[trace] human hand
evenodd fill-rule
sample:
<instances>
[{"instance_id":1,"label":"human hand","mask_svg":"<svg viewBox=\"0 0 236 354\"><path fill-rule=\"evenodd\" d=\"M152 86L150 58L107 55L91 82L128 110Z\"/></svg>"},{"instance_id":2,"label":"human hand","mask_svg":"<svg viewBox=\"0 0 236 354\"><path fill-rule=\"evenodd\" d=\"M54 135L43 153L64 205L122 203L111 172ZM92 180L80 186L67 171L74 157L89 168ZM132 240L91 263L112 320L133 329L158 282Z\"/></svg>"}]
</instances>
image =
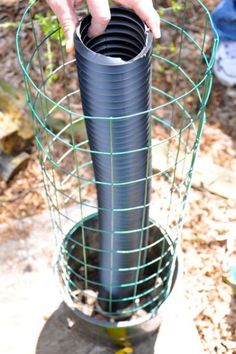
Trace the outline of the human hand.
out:
<instances>
[{"instance_id":1,"label":"human hand","mask_svg":"<svg viewBox=\"0 0 236 354\"><path fill-rule=\"evenodd\" d=\"M83 2L83 0L48 0L49 5L57 17L64 31L66 39L66 50L69 52L73 51L74 47L74 42L73 37L78 21L75 12L75 7ZM155 38L160 38L160 21L159 16L153 6L152 0L115 0L116 3L132 10L145 22L152 32ZM87 3L92 19L91 25L89 29L89 36L96 37L104 32L110 20L111 16L108 0L87 0Z\"/></svg>"}]
</instances>

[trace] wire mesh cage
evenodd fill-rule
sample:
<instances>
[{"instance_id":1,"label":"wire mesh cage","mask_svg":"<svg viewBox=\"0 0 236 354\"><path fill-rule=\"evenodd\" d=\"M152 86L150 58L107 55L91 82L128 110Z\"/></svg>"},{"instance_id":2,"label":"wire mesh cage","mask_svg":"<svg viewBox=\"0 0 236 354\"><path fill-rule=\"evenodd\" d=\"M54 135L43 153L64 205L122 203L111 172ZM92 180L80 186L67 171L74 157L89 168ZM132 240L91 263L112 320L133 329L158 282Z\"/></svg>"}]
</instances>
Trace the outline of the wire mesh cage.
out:
<instances>
[{"instance_id":1,"label":"wire mesh cage","mask_svg":"<svg viewBox=\"0 0 236 354\"><path fill-rule=\"evenodd\" d=\"M56 261L56 270L64 297L69 306L88 319L107 320L113 323L119 320L128 319L143 321L153 316L170 293L176 268L177 248L182 229L184 212L205 117L205 109L210 94L212 82L211 71L218 40L212 32L212 25L209 13L199 0L188 1L184 0L169 8L164 1L161 11L162 40L154 44L152 52L144 56L150 69L145 75L135 67L127 81L132 87L132 93L128 100L107 103L102 97L103 88L90 68L80 82L81 89L86 80L86 90L80 91L77 75L76 59L65 52L65 39L54 15L42 8L42 4L36 1L27 8L17 31L17 47L19 60L25 79L27 100L32 113L35 136L48 201L57 242ZM128 33L134 40L136 27L123 25L122 30L128 44L126 50L115 47L108 52L97 42L93 44L91 51L100 50L102 56L123 58L127 63L137 56L137 45L127 39ZM85 6L78 9L80 17L88 14ZM25 45L25 36L32 38L30 47ZM78 71L85 64L80 61ZM119 91L114 82L112 87Z\"/></svg>"}]
</instances>

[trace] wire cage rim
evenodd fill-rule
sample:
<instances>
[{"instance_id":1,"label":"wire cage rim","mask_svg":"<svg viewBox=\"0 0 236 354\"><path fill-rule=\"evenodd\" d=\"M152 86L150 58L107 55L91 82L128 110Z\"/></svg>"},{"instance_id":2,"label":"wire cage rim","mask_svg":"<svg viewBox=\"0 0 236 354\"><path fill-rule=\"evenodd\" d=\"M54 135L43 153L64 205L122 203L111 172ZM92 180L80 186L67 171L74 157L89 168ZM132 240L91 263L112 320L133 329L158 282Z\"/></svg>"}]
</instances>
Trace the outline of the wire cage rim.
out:
<instances>
[{"instance_id":1,"label":"wire cage rim","mask_svg":"<svg viewBox=\"0 0 236 354\"><path fill-rule=\"evenodd\" d=\"M75 314L89 322L97 326L104 327L114 328L125 327L125 328L140 325L143 323L156 318L159 314L161 315L169 305L170 301L171 302L181 277L181 270L182 266L179 257L177 257L176 261L174 274L172 280L172 288L167 297L158 308L154 308L151 312L149 312L144 316L134 319L123 320L115 321L110 321L102 319L97 319L91 316L85 314L74 306L74 303L69 295L64 291L60 285L60 281L57 269L57 264L54 265L53 269L58 285L59 290L64 301L74 312Z\"/></svg>"},{"instance_id":2,"label":"wire cage rim","mask_svg":"<svg viewBox=\"0 0 236 354\"><path fill-rule=\"evenodd\" d=\"M169 271L174 273L173 274L169 291L165 289L164 299L158 307L155 306L153 309L146 314L137 318L133 318L125 320L111 321L103 319L97 319L92 316L86 314L82 311L77 308L76 307L70 292L68 288L61 285L61 267L60 263L61 251L61 247L65 240L65 238L60 245L58 245L57 251L54 255L53 265L53 269L55 277L58 287L63 299L68 306L80 317L84 319L92 324L101 326L102 327L106 327L108 326L113 328L122 327L131 327L139 325L147 321L155 318L159 314L161 315L163 311L167 308L169 303L171 302L177 287L179 283L182 271L181 257L177 256L173 261L172 270ZM79 229L79 227L83 227L84 222L92 219L97 216L97 212L86 216L75 225L67 234L66 238L70 239L70 237L73 233L74 230ZM175 241L171 235L165 230L163 230L167 236L166 236L172 244L172 248L175 242ZM120 313L124 314L131 315L135 312L133 309L129 310L129 309ZM141 294L136 298L138 299L151 293L154 290L152 289L146 294ZM145 302L144 306L140 306L140 309L144 308L149 305ZM151 306L153 299L149 300ZM127 301L127 299L122 298L122 301ZM155 225L160 226L155 221ZM156 295L157 299L160 295ZM105 311L104 314L108 314ZM139 306L136 307L139 309Z\"/></svg>"}]
</instances>

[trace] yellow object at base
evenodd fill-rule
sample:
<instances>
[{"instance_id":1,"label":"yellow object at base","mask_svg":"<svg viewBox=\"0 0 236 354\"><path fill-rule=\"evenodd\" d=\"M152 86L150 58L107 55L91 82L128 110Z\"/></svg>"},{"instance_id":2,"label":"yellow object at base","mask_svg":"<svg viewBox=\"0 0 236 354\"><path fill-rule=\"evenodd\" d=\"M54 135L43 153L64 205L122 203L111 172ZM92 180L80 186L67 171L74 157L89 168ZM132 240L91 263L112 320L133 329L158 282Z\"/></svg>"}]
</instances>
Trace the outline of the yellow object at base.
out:
<instances>
[{"instance_id":1,"label":"yellow object at base","mask_svg":"<svg viewBox=\"0 0 236 354\"><path fill-rule=\"evenodd\" d=\"M125 347L127 348L123 348L115 352L115 354L127 354L134 353L134 349L131 347Z\"/></svg>"}]
</instances>

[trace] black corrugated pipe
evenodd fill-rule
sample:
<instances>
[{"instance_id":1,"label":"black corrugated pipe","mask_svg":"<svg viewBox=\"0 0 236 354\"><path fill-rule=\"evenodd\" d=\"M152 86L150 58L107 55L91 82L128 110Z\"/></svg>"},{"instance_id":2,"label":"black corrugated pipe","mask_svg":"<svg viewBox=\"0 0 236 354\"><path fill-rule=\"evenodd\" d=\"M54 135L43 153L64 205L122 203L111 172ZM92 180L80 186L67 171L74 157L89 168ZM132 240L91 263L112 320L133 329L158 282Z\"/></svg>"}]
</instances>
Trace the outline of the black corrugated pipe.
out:
<instances>
[{"instance_id":1,"label":"black corrugated pipe","mask_svg":"<svg viewBox=\"0 0 236 354\"><path fill-rule=\"evenodd\" d=\"M139 269L145 260L145 254L138 250L147 244L148 235L147 231L150 193L150 179L146 180L151 170L151 160L149 147L150 139L150 122L148 113L137 113L148 111L150 107L150 90L152 35L145 25L136 14L124 8L118 7L111 9L111 20L104 34L92 39L87 36L87 31L91 22L91 16L85 17L76 31L75 42L77 64L84 115L92 118L85 118L90 148L93 152L92 157L94 170L97 186L99 228L101 232L100 245L100 277L101 287L99 296L105 298L100 304L105 311L114 312L129 306L130 302L124 299L134 295L135 285L142 275ZM128 115L133 115L128 118L120 118Z\"/></svg>"}]
</instances>

